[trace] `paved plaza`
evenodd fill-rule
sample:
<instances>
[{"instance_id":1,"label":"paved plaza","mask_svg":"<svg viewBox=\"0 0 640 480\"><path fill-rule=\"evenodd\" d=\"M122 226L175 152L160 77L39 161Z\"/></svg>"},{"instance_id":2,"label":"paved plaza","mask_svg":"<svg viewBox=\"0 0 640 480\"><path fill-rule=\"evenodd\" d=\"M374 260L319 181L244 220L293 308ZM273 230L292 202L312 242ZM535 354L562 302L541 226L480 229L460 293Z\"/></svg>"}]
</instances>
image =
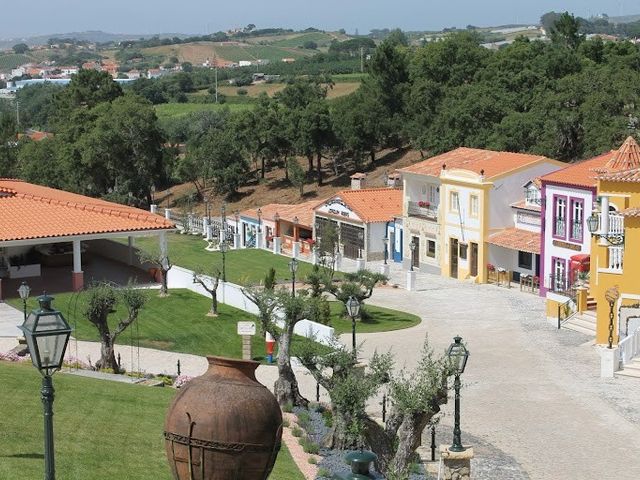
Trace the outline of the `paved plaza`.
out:
<instances>
[{"instance_id":1,"label":"paved plaza","mask_svg":"<svg viewBox=\"0 0 640 480\"><path fill-rule=\"evenodd\" d=\"M426 335L436 351L444 351L455 335L460 334L466 342L471 354L463 379L462 404L463 441L475 447L478 457L474 462L477 479L638 479L640 473L640 380L626 377L599 379L599 357L589 338L576 332L556 329L544 319L544 304L542 298L516 290L451 280L432 275L418 273L418 291L412 292L390 286L378 288L368 303L408 311L422 317L422 323L410 329L392 332L358 335L358 341L363 343L362 358L369 358L375 350L393 352L399 367L413 368ZM180 358L183 373L196 376L204 371L207 363L202 357L122 346L118 347L126 369L175 374L176 362ZM70 354L82 359L98 357L99 345L91 342L70 342ZM10 323L21 324L21 313L0 303L0 330L5 333L13 331ZM444 408L445 414L438 428L438 443L450 443L453 401ZM315 382L297 367L302 393L311 399L315 397ZM278 372L274 366L260 366L257 376L260 381L271 388ZM394 266L390 282L404 286L405 274ZM16 341L8 336L0 339L0 351L7 351ZM380 413L379 399L373 399L369 406L372 413ZM350 335L340 338L345 344L350 345Z\"/></svg>"}]
</instances>

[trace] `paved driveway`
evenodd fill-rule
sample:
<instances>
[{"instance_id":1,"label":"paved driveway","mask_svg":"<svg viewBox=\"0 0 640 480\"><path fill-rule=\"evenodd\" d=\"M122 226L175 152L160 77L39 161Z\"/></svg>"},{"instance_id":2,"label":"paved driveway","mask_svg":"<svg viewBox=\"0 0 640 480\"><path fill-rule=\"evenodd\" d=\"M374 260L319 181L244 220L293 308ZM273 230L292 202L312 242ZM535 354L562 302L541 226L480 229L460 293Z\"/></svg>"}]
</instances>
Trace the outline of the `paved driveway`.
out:
<instances>
[{"instance_id":1,"label":"paved driveway","mask_svg":"<svg viewBox=\"0 0 640 480\"><path fill-rule=\"evenodd\" d=\"M471 354L463 379L462 406L462 428L465 433L516 461L532 479L638 479L640 475L640 381L629 378L602 380L598 377L599 357L586 336L565 330L558 331L544 320L543 300L532 295L493 286L465 283L428 275L420 275L418 292L389 288L378 288L368 303L410 311L423 317L423 321L419 326L402 331L358 336L358 341L365 340L363 356L369 357L374 350L391 350L400 364L411 366L415 363L426 333L436 351L443 351L451 342L454 335L459 334L465 339ZM449 443L453 404L447 406L442 429L448 432L441 443ZM496 473L492 478L516 478ZM342 337L346 344L350 337Z\"/></svg>"}]
</instances>

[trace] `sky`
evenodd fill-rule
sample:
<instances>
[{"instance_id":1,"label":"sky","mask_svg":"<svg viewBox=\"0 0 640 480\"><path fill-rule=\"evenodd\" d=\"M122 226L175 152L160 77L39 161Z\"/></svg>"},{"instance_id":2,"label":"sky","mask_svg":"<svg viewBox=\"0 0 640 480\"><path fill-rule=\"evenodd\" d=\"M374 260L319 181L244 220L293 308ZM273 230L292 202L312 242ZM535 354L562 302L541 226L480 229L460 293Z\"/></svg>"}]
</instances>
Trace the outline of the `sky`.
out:
<instances>
[{"instance_id":1,"label":"sky","mask_svg":"<svg viewBox=\"0 0 640 480\"><path fill-rule=\"evenodd\" d=\"M202 34L253 24L259 28L280 27L299 29L311 26L325 30L345 29L349 33L366 33L374 28L401 28L405 30L439 30L445 27L464 27L469 24L480 26L491 26L513 23L535 23L547 11L568 11L583 17L607 12L610 16L640 14L640 0L363 0L245 0L239 1L193 0L0 0L0 38L23 37L33 35L99 30L116 33L171 33Z\"/></svg>"}]
</instances>

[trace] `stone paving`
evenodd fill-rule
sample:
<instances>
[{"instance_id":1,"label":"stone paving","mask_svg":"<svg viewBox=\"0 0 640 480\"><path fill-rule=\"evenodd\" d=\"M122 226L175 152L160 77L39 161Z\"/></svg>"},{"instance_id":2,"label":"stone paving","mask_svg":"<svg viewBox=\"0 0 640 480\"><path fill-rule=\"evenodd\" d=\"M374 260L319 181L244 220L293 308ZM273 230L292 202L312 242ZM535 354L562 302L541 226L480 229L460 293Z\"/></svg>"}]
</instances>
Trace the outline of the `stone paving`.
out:
<instances>
[{"instance_id":1,"label":"stone paving","mask_svg":"<svg viewBox=\"0 0 640 480\"><path fill-rule=\"evenodd\" d=\"M543 300L533 295L488 285L477 285L419 273L417 293L391 288L378 288L368 303L406 310L421 316L424 322L413 328L396 332L358 335L359 341L364 341L363 356L368 358L375 349L392 351L400 365L413 366L426 333L436 351L443 351L457 333L465 339L471 354L463 379L462 406L462 428L470 436L462 438L465 443L481 442L499 453L509 466L520 465L523 473L533 479L599 479L603 478L634 479L640 477L640 458L634 454L640 447L640 428L637 421L640 413L640 384L636 379L622 378L603 380L599 378L599 356L585 335L565 330L558 331L545 321ZM452 426L452 401L444 410L445 415L437 431L445 431ZM499 478L490 474L481 478Z\"/></svg>"},{"instance_id":2,"label":"stone paving","mask_svg":"<svg viewBox=\"0 0 640 480\"><path fill-rule=\"evenodd\" d=\"M557 330L544 319L544 300L533 295L488 285L480 285L417 273L418 292L411 292L391 286L377 289L368 303L408 311L421 316L423 322L414 328L392 332L358 335L358 342L364 341L361 358L369 358L375 350L393 352L400 367L414 365L426 334L436 351L444 351L457 333L463 336L471 353L467 369L463 377L462 406L463 443L474 446L477 457L474 461L474 479L638 479L640 475L640 381L632 378L599 379L599 356L587 336L571 331ZM200 357L140 348L140 370L174 373L177 359L181 360L184 374L197 375L206 369L206 361ZM438 428L438 443L450 443L453 402L449 402ZM309 375L296 368L302 393L310 399L315 398L315 384ZM274 366L260 366L257 375L259 380L270 388L278 373ZM97 344L78 342L78 358L88 355L97 358ZM138 350L120 346L123 361L137 366ZM403 286L407 275L393 264L390 282ZM11 338L0 338L0 351L6 351L15 340ZM374 399L368 407L372 412L380 414L379 399ZM341 340L350 345L350 336L344 335ZM377 269L379 264L369 264L368 268ZM17 311L16 321L22 321Z\"/></svg>"}]
</instances>

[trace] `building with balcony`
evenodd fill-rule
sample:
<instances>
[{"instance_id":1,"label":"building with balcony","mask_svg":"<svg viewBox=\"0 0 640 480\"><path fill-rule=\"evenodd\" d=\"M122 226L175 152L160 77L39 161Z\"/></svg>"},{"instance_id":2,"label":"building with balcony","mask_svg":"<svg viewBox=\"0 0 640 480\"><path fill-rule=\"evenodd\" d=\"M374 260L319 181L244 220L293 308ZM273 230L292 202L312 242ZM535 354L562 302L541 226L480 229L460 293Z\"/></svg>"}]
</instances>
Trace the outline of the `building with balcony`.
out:
<instances>
[{"instance_id":1,"label":"building with balcony","mask_svg":"<svg viewBox=\"0 0 640 480\"><path fill-rule=\"evenodd\" d=\"M403 177L404 194L403 199L404 256L407 269L411 260L415 268L454 278L472 278L481 283L487 282L487 267L489 256L486 240L497 233L516 226L512 204L522 200L522 186L532 179L560 168L564 164L541 156L467 148L463 147L428 159L400 170ZM413 257L410 251L410 243L415 245ZM526 222L526 213L522 211L522 223ZM523 235L529 234L524 228Z\"/></svg>"},{"instance_id":2,"label":"building with balcony","mask_svg":"<svg viewBox=\"0 0 640 480\"><path fill-rule=\"evenodd\" d=\"M598 194L601 199L599 207L590 220L590 230L593 230L590 288L589 292L597 302L596 343L608 346L610 341L613 348L618 347L619 353L614 369L628 367L628 371L637 372L640 377L640 359L640 314L640 212L640 168L614 172L601 172L597 179ZM635 160L640 166L640 147L633 145ZM610 207L615 204L617 211L611 211ZM630 368L635 358L635 369Z\"/></svg>"},{"instance_id":3,"label":"building with balcony","mask_svg":"<svg viewBox=\"0 0 640 480\"><path fill-rule=\"evenodd\" d=\"M588 270L591 262L591 270L605 268L614 271L622 268L622 250L620 246L611 249L611 254L607 256L607 264L601 263L595 266L590 259L592 244L587 225L587 220L597 207L601 217L601 227L609 234L619 235L624 230L622 211L626 206L622 198L599 193L597 189L598 183L598 176L605 173L610 174L640 167L639 146L633 138L629 137L618 150L613 150L597 157L570 165L565 168L542 177L542 216L541 265L540 272L542 283L540 291L547 299L547 316L555 317L558 306L564 304L575 297L575 286L581 270ZM598 260L603 263L603 257Z\"/></svg>"}]
</instances>

